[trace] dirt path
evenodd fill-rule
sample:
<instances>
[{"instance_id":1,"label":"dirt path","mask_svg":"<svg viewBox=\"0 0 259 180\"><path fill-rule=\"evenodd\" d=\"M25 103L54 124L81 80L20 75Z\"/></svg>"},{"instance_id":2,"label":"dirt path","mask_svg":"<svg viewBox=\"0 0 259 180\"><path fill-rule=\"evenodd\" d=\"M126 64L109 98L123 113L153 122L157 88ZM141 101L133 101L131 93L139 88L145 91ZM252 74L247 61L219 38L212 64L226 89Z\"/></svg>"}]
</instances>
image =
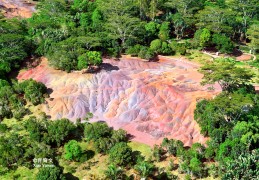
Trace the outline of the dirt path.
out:
<instances>
[{"instance_id":1,"label":"dirt path","mask_svg":"<svg viewBox=\"0 0 259 180\"><path fill-rule=\"evenodd\" d=\"M252 54L248 53L241 53L243 54L235 58L238 60L241 61L247 61L251 59L251 57L253 57L253 61L257 60L256 59L256 56ZM213 59L223 57L221 56L212 54L212 53L205 51L201 51L202 53L208 55L212 57Z\"/></svg>"}]
</instances>

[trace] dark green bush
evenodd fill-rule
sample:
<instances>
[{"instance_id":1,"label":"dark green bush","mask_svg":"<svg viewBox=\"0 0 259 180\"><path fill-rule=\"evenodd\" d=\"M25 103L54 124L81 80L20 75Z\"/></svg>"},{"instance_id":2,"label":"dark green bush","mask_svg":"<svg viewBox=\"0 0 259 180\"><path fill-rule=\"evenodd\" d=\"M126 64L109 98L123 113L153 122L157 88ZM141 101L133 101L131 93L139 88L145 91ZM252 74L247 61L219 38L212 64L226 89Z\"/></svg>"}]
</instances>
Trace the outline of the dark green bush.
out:
<instances>
[{"instance_id":1,"label":"dark green bush","mask_svg":"<svg viewBox=\"0 0 259 180\"><path fill-rule=\"evenodd\" d=\"M154 50L152 50L147 47L143 46L140 51L138 55L138 57L141 57L139 58L150 60L155 57L155 53L152 51Z\"/></svg>"},{"instance_id":2,"label":"dark green bush","mask_svg":"<svg viewBox=\"0 0 259 180\"><path fill-rule=\"evenodd\" d=\"M29 79L24 81L19 84L20 88L24 93L24 95L25 99L32 103L33 105L37 105L44 102L44 96L46 96L47 90L46 86L43 83L35 81L36 80Z\"/></svg>"},{"instance_id":3,"label":"dark green bush","mask_svg":"<svg viewBox=\"0 0 259 180\"><path fill-rule=\"evenodd\" d=\"M234 45L230 39L230 38L220 34L214 34L212 38L212 42L216 45L216 47L220 52L225 53L231 53L233 51L234 47Z\"/></svg>"}]
</instances>

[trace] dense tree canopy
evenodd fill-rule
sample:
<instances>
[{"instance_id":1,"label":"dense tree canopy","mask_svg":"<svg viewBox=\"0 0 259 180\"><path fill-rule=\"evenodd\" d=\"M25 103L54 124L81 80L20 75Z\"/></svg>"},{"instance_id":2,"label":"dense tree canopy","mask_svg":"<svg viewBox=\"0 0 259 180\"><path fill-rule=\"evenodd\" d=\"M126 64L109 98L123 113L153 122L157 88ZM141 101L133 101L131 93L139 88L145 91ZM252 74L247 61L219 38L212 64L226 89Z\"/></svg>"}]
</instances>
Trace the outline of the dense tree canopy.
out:
<instances>
[{"instance_id":1,"label":"dense tree canopy","mask_svg":"<svg viewBox=\"0 0 259 180\"><path fill-rule=\"evenodd\" d=\"M235 62L231 59L226 59L222 58L224 59L217 59L212 62L207 64L200 69L200 72L204 74L204 78L203 79L202 84L213 84L217 82L221 87L223 91L231 91L246 85L247 84L249 84L249 82L254 75L252 72L246 69L239 67L236 66Z\"/></svg>"},{"instance_id":2,"label":"dense tree canopy","mask_svg":"<svg viewBox=\"0 0 259 180\"><path fill-rule=\"evenodd\" d=\"M4 19L0 19L0 34L1 32L0 41L0 76L4 74L5 73L10 72L12 68L18 68L20 64L21 61L28 56L28 49L30 46L29 42L26 37L25 34L26 34L26 30L23 23L15 19L14 19L7 21Z\"/></svg>"},{"instance_id":3,"label":"dense tree canopy","mask_svg":"<svg viewBox=\"0 0 259 180\"><path fill-rule=\"evenodd\" d=\"M222 85L224 91L212 100L203 100L198 103L195 112L195 118L201 128L201 133L212 138L207 143L208 147L205 151L205 157L209 159L215 158L220 164L222 166L221 171L223 179L252 179L259 174L254 170L258 168L256 164L257 161L256 156L258 156L258 125L257 121L259 116L258 111L259 104L258 103L258 96L255 92L250 80L253 76L247 70L237 67L229 62L229 60L224 61L222 59L212 63L214 65L206 65L201 68L204 75L204 82L211 82L222 81L218 83Z\"/></svg>"}]
</instances>

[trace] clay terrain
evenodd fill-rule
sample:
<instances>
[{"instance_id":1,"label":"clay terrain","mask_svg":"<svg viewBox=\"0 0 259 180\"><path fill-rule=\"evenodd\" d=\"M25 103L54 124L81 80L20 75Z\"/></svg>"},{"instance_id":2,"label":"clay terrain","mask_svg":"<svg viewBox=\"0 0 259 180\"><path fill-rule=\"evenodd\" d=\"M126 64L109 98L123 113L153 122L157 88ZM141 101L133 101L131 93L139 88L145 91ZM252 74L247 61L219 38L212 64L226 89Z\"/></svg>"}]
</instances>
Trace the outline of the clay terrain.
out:
<instances>
[{"instance_id":1,"label":"clay terrain","mask_svg":"<svg viewBox=\"0 0 259 180\"><path fill-rule=\"evenodd\" d=\"M65 117L74 121L78 118L84 118L87 112L91 112L95 115L92 121L104 121L116 129L120 128L124 129L130 133L134 140L151 145L161 142L163 137L167 137L182 140L186 146L196 142L205 143L206 139L200 134L200 128L194 120L194 111L196 103L199 99L212 97L219 92L218 86L214 91L209 91L207 87L200 86L202 75L197 72L198 66L187 61L183 61L170 58L160 57L159 62L145 62L137 59L125 57L118 61L109 59L105 59L100 72L92 74L83 74L79 72L66 73L52 68L48 66L47 59L43 58L41 64L35 68L30 69L22 72L17 76L19 80L32 78L45 84L49 89L50 96L42 108L52 119L56 119Z\"/></svg>"},{"instance_id":2,"label":"clay terrain","mask_svg":"<svg viewBox=\"0 0 259 180\"><path fill-rule=\"evenodd\" d=\"M0 0L0 10L4 15L4 16L8 18L17 17L27 18L31 17L32 14L35 10L35 4L28 0Z\"/></svg>"}]
</instances>

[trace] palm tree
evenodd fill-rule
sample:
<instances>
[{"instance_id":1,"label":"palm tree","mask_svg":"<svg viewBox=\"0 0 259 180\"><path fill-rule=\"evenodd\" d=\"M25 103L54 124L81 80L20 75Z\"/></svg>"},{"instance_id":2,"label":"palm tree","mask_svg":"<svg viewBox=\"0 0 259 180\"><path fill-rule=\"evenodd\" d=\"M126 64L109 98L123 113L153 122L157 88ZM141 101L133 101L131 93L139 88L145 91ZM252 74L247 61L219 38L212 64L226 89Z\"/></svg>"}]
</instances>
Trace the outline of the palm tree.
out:
<instances>
[{"instance_id":1,"label":"palm tree","mask_svg":"<svg viewBox=\"0 0 259 180\"><path fill-rule=\"evenodd\" d=\"M122 179L123 171L122 169L117 167L116 165L112 164L110 166L109 164L107 171L106 169L105 174L107 179L116 180Z\"/></svg>"},{"instance_id":2,"label":"palm tree","mask_svg":"<svg viewBox=\"0 0 259 180\"><path fill-rule=\"evenodd\" d=\"M143 161L139 163L135 166L136 171L140 174L141 178L145 179L152 174L155 167L152 163L145 161Z\"/></svg>"}]
</instances>

